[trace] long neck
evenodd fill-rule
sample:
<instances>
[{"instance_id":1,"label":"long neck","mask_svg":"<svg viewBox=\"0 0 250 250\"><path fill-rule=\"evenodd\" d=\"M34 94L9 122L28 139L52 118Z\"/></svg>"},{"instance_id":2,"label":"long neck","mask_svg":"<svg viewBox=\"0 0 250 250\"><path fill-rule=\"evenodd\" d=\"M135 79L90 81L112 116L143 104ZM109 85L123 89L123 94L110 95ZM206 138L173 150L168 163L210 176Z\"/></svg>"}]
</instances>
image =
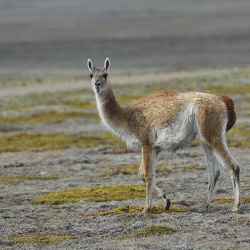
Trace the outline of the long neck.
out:
<instances>
[{"instance_id":1,"label":"long neck","mask_svg":"<svg viewBox=\"0 0 250 250\"><path fill-rule=\"evenodd\" d=\"M104 93L100 93L100 94L96 93L96 98L98 110L101 118L105 125L109 127L112 131L118 134L122 133L122 131L126 128L127 124L126 114L123 108L117 103L113 90L112 90L110 86Z\"/></svg>"}]
</instances>

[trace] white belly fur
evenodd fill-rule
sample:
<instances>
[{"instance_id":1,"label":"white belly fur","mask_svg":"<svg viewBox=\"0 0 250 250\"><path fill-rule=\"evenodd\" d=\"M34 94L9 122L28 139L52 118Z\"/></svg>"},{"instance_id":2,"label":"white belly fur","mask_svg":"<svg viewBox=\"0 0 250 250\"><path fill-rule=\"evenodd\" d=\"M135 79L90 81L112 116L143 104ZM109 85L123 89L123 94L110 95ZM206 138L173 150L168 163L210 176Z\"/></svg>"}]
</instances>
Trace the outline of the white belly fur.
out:
<instances>
[{"instance_id":1,"label":"white belly fur","mask_svg":"<svg viewBox=\"0 0 250 250\"><path fill-rule=\"evenodd\" d=\"M176 151L179 149L190 146L197 134L196 121L196 109L193 104L189 104L180 114L177 118L176 120L171 123L167 124L167 126L156 130L155 133L155 142L154 147L157 147L164 150L172 151Z\"/></svg>"}]
</instances>

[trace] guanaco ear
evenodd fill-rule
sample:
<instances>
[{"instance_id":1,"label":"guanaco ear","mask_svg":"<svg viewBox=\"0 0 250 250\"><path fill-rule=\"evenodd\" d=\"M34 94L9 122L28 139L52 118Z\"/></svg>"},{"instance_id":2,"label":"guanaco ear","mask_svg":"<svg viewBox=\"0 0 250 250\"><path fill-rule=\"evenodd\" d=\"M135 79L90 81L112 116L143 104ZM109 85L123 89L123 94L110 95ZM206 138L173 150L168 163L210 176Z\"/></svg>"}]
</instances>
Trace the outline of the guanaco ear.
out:
<instances>
[{"instance_id":1,"label":"guanaco ear","mask_svg":"<svg viewBox=\"0 0 250 250\"><path fill-rule=\"evenodd\" d=\"M109 58L106 58L106 59L104 63L104 68L107 72L109 70L110 66L110 62Z\"/></svg>"},{"instance_id":2,"label":"guanaco ear","mask_svg":"<svg viewBox=\"0 0 250 250\"><path fill-rule=\"evenodd\" d=\"M91 73L94 71L95 67L93 64L94 63L90 60L92 59L88 59L87 64L88 68Z\"/></svg>"}]
</instances>

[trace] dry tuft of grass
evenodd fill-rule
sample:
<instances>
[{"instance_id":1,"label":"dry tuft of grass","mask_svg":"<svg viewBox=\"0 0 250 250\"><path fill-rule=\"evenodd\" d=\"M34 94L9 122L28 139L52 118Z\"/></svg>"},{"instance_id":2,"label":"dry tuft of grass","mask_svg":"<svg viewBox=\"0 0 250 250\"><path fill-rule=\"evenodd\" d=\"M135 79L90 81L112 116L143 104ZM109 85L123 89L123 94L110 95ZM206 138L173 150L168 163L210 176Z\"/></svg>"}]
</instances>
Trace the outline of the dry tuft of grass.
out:
<instances>
[{"instance_id":1,"label":"dry tuft of grass","mask_svg":"<svg viewBox=\"0 0 250 250\"><path fill-rule=\"evenodd\" d=\"M57 175L49 175L45 176L0 176L0 184L1 182L4 183L8 183L21 182L29 180L52 180L59 179L59 176Z\"/></svg>"},{"instance_id":2,"label":"dry tuft of grass","mask_svg":"<svg viewBox=\"0 0 250 250\"><path fill-rule=\"evenodd\" d=\"M245 224L249 225L250 223L250 219L237 219L232 221L234 222L232 223L239 224Z\"/></svg>"},{"instance_id":3,"label":"dry tuft of grass","mask_svg":"<svg viewBox=\"0 0 250 250\"><path fill-rule=\"evenodd\" d=\"M119 207L112 209L104 211L85 214L83 215L86 216L96 216L115 215L122 215L135 214L142 211L144 207L140 206L119 206ZM172 213L180 213L187 212L189 211L185 208L181 207L175 207L171 206L167 211L163 206L153 206L148 212L149 214L153 214Z\"/></svg>"},{"instance_id":4,"label":"dry tuft of grass","mask_svg":"<svg viewBox=\"0 0 250 250\"><path fill-rule=\"evenodd\" d=\"M234 199L232 198L220 198L216 199L213 199L212 202L214 204L220 204L229 203L233 203L234 201ZM250 203L250 198L248 197L244 197L242 200L243 203Z\"/></svg>"},{"instance_id":5,"label":"dry tuft of grass","mask_svg":"<svg viewBox=\"0 0 250 250\"><path fill-rule=\"evenodd\" d=\"M112 150L119 153L121 151L125 153L128 152L126 147L124 143L109 133L105 133L93 135L80 136L60 133L56 134L21 134L6 136L0 138L0 153L7 152L14 152L31 150L36 151L54 151L64 149L74 145L80 147L90 147L88 148L96 147L101 145L112 148Z\"/></svg>"},{"instance_id":6,"label":"dry tuft of grass","mask_svg":"<svg viewBox=\"0 0 250 250\"><path fill-rule=\"evenodd\" d=\"M144 237L158 235L169 234L173 234L171 233L177 232L177 230L171 227L156 225L152 225L150 226L145 228L134 234L136 235L133 236L138 237Z\"/></svg>"},{"instance_id":7,"label":"dry tuft of grass","mask_svg":"<svg viewBox=\"0 0 250 250\"><path fill-rule=\"evenodd\" d=\"M125 164L127 163L122 163L120 164L104 165L103 168L111 169L112 170L104 171L94 176L100 177L111 176L122 174L124 175L137 174L139 169L140 163L133 163ZM156 171L157 173L162 172L166 172L170 173L173 169L171 168L167 168L164 163L160 163L156 165L158 166L157 167Z\"/></svg>"},{"instance_id":8,"label":"dry tuft of grass","mask_svg":"<svg viewBox=\"0 0 250 250\"><path fill-rule=\"evenodd\" d=\"M192 171L193 169L200 170L204 170L204 168L197 164L190 164L192 165L188 165L184 166L182 171L185 172Z\"/></svg>"},{"instance_id":9,"label":"dry tuft of grass","mask_svg":"<svg viewBox=\"0 0 250 250\"><path fill-rule=\"evenodd\" d=\"M250 86L249 84L247 85L240 86L218 85L211 85L207 87L207 91L211 92L212 93L219 94L226 93L231 95L236 94L250 94Z\"/></svg>"},{"instance_id":10,"label":"dry tuft of grass","mask_svg":"<svg viewBox=\"0 0 250 250\"><path fill-rule=\"evenodd\" d=\"M145 187L137 185L129 185L127 186L108 186L98 187L86 189L76 189L63 191L59 191L45 194L38 198L33 200L30 202L34 205L42 204L47 205L58 205L78 202L82 200L93 202L113 201L114 200L118 201L132 199L140 198L144 198L145 194Z\"/></svg>"},{"instance_id":11,"label":"dry tuft of grass","mask_svg":"<svg viewBox=\"0 0 250 250\"><path fill-rule=\"evenodd\" d=\"M96 120L100 119L96 113L84 112L63 112L47 111L45 112L38 112L31 115L14 117L0 117L0 122L3 123L10 123L8 124L17 123L35 124L50 123L58 123L62 122L67 119L83 118L87 119Z\"/></svg>"},{"instance_id":12,"label":"dry tuft of grass","mask_svg":"<svg viewBox=\"0 0 250 250\"><path fill-rule=\"evenodd\" d=\"M142 229L137 232L129 234L124 235L121 239L124 240L136 237L136 238L147 237L158 235L158 236L163 235L170 234L174 233L178 231L177 229L169 226L153 225L146 227Z\"/></svg>"},{"instance_id":13,"label":"dry tuft of grass","mask_svg":"<svg viewBox=\"0 0 250 250\"><path fill-rule=\"evenodd\" d=\"M77 237L68 235L61 235L55 232L42 232L44 233L30 234L20 234L15 236L9 237L9 241L13 243L14 244L23 244L27 245L34 244L41 245L54 244L60 242L69 240L73 239L77 239Z\"/></svg>"},{"instance_id":14,"label":"dry tuft of grass","mask_svg":"<svg viewBox=\"0 0 250 250\"><path fill-rule=\"evenodd\" d=\"M68 147L77 143L77 137L75 137L71 135L59 133L60 134L23 134L13 135L2 137L0 139L0 153L5 152L12 152L32 150L35 151L50 151L63 149Z\"/></svg>"}]
</instances>

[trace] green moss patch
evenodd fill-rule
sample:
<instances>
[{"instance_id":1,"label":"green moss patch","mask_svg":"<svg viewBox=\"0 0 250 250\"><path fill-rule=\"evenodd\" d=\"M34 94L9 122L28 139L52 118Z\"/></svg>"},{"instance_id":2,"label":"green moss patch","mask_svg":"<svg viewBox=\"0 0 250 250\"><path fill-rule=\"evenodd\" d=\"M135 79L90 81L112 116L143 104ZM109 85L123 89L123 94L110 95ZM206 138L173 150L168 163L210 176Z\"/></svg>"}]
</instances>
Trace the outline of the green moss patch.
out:
<instances>
[{"instance_id":1,"label":"green moss patch","mask_svg":"<svg viewBox=\"0 0 250 250\"><path fill-rule=\"evenodd\" d=\"M145 186L130 185L128 186L110 186L98 187L86 189L76 189L63 191L59 191L45 194L38 198L33 200L32 203L34 205L42 204L51 205L58 205L70 203L75 203L80 201L81 199L86 201L95 202L110 201L114 200L118 201L139 198L145 198Z\"/></svg>"},{"instance_id":2,"label":"green moss patch","mask_svg":"<svg viewBox=\"0 0 250 250\"><path fill-rule=\"evenodd\" d=\"M227 140L229 145L229 146L233 147L244 148L249 148L250 146L250 142L249 140L239 139L231 139L233 138Z\"/></svg>"},{"instance_id":3,"label":"green moss patch","mask_svg":"<svg viewBox=\"0 0 250 250\"><path fill-rule=\"evenodd\" d=\"M61 235L55 232L43 232L45 233L31 234L20 234L15 236L9 237L9 241L10 241L14 244L37 244L41 245L52 244L73 239L77 239L77 237L73 236L65 235Z\"/></svg>"},{"instance_id":4,"label":"green moss patch","mask_svg":"<svg viewBox=\"0 0 250 250\"><path fill-rule=\"evenodd\" d=\"M66 105L74 108L88 109L92 109L95 108L95 105L92 103L88 101L80 99L75 99L71 100L63 99L65 100L61 100L61 101L56 103L57 105L60 104Z\"/></svg>"},{"instance_id":5,"label":"green moss patch","mask_svg":"<svg viewBox=\"0 0 250 250\"><path fill-rule=\"evenodd\" d=\"M231 203L235 200L232 198L219 198L217 199L213 199L212 202L214 204L222 204L227 203Z\"/></svg>"},{"instance_id":6,"label":"green moss patch","mask_svg":"<svg viewBox=\"0 0 250 250\"><path fill-rule=\"evenodd\" d=\"M94 135L81 136L59 133L56 134L21 134L2 137L0 139L0 153L5 152L11 152L31 150L36 151L51 151L63 149L67 148L73 145L80 147L94 147L102 145L106 146L110 146L114 150L120 151L127 152L125 144L121 141L109 133L105 133Z\"/></svg>"},{"instance_id":7,"label":"green moss patch","mask_svg":"<svg viewBox=\"0 0 250 250\"><path fill-rule=\"evenodd\" d=\"M183 167L183 172L186 172L194 170L194 169L199 170L204 170L204 168L197 164L190 164L192 165L187 165Z\"/></svg>"},{"instance_id":8,"label":"green moss patch","mask_svg":"<svg viewBox=\"0 0 250 250\"><path fill-rule=\"evenodd\" d=\"M10 106L7 108L10 110L23 110L32 108L37 107L43 105L48 105L52 106L57 105L61 105L68 106L73 108L86 109L94 109L95 107L96 106L92 103L88 101L80 99L56 99L56 95L54 100L46 100L46 98L41 100L40 101L40 96L37 101L34 100L31 104ZM51 97L52 99L52 96Z\"/></svg>"},{"instance_id":9,"label":"green moss patch","mask_svg":"<svg viewBox=\"0 0 250 250\"><path fill-rule=\"evenodd\" d=\"M230 94L250 94L250 87L249 83L248 85L235 86L227 85L223 84L225 85L211 85L207 87L207 91L214 93L219 93L219 94L223 93Z\"/></svg>"},{"instance_id":10,"label":"green moss patch","mask_svg":"<svg viewBox=\"0 0 250 250\"><path fill-rule=\"evenodd\" d=\"M0 132L6 133L9 132L13 132L20 131L20 128L14 127L7 125L9 126L3 125L5 126L0 126Z\"/></svg>"},{"instance_id":11,"label":"green moss patch","mask_svg":"<svg viewBox=\"0 0 250 250\"><path fill-rule=\"evenodd\" d=\"M130 164L123 163L121 164L105 165L102 167L106 168L110 168L113 169L108 171L104 171L96 176L100 177L111 176L122 174L124 175L137 174L139 169L140 163L136 163ZM157 165L156 173L163 172L171 172L172 170L172 168L168 168L162 163L158 164Z\"/></svg>"},{"instance_id":12,"label":"green moss patch","mask_svg":"<svg viewBox=\"0 0 250 250\"><path fill-rule=\"evenodd\" d=\"M158 236L162 235L171 234L176 232L179 231L175 228L167 226L156 225L153 225L146 227L135 233L129 234L126 235L122 237L123 240L136 237L137 238L144 237L148 237L158 235Z\"/></svg>"},{"instance_id":13,"label":"green moss patch","mask_svg":"<svg viewBox=\"0 0 250 250\"><path fill-rule=\"evenodd\" d=\"M156 235L171 234L177 231L177 230L171 227L156 225L152 225L150 226L145 228L141 230L135 234L135 237L139 237L152 236Z\"/></svg>"},{"instance_id":14,"label":"green moss patch","mask_svg":"<svg viewBox=\"0 0 250 250\"><path fill-rule=\"evenodd\" d=\"M1 182L6 183L21 182L29 180L54 180L59 178L59 176L57 175L49 175L45 176L0 176L0 184Z\"/></svg>"},{"instance_id":15,"label":"green moss patch","mask_svg":"<svg viewBox=\"0 0 250 250\"><path fill-rule=\"evenodd\" d=\"M233 223L238 224L250 224L250 219L236 219L238 220L234 220Z\"/></svg>"},{"instance_id":16,"label":"green moss patch","mask_svg":"<svg viewBox=\"0 0 250 250\"><path fill-rule=\"evenodd\" d=\"M140 206L122 206L109 210L98 212L91 213L87 214L84 214L84 216L95 216L114 215L121 215L134 214L142 211L144 207ZM153 214L172 213L176 213L187 212L189 211L185 208L181 207L175 207L171 206L168 211L162 206L154 206L148 211L149 214Z\"/></svg>"},{"instance_id":17,"label":"green moss patch","mask_svg":"<svg viewBox=\"0 0 250 250\"><path fill-rule=\"evenodd\" d=\"M94 147L100 145L112 146L117 147L121 147L126 148L125 143L112 134L110 133L103 133L99 134L93 135L88 135L80 138L77 144L77 146L82 147Z\"/></svg>"},{"instance_id":18,"label":"green moss patch","mask_svg":"<svg viewBox=\"0 0 250 250\"><path fill-rule=\"evenodd\" d=\"M230 146L238 147L242 148L246 148L250 147L250 126L248 125L244 125L240 126L234 126L230 132L228 133L227 140Z\"/></svg>"},{"instance_id":19,"label":"green moss patch","mask_svg":"<svg viewBox=\"0 0 250 250\"><path fill-rule=\"evenodd\" d=\"M67 119L81 118L85 118L94 120L98 120L99 118L97 114L96 113L82 112L61 112L61 113L53 111L48 111L50 112L38 112L34 114L26 116L12 117L7 117L9 118L4 117L0 117L0 122L3 123L25 123L30 124L49 123L56 123L61 122Z\"/></svg>"},{"instance_id":20,"label":"green moss patch","mask_svg":"<svg viewBox=\"0 0 250 250\"><path fill-rule=\"evenodd\" d=\"M250 126L248 125L244 125L238 126L239 125L235 126L234 126L230 132L229 131L230 134L238 136L239 134L239 136L243 136L246 137L244 136L250 137Z\"/></svg>"},{"instance_id":21,"label":"green moss patch","mask_svg":"<svg viewBox=\"0 0 250 250\"><path fill-rule=\"evenodd\" d=\"M77 137L73 137L72 135L62 134L17 134L19 135L14 135L3 137L0 138L0 152L7 152L24 151L28 150L41 151L46 151L63 149L68 147L76 143L77 143Z\"/></svg>"},{"instance_id":22,"label":"green moss patch","mask_svg":"<svg viewBox=\"0 0 250 250\"><path fill-rule=\"evenodd\" d=\"M116 168L111 170L101 172L101 173L95 175L96 177L100 177L113 176L121 174L126 175L134 174L138 172L138 170L139 166L136 164L121 164L112 167ZM109 166L108 164L108 168L111 168L110 164ZM107 166L103 166L104 168Z\"/></svg>"},{"instance_id":23,"label":"green moss patch","mask_svg":"<svg viewBox=\"0 0 250 250\"><path fill-rule=\"evenodd\" d=\"M217 198L219 199L214 199L213 198L212 203L217 204L232 203L234 202L234 199L232 198ZM243 203L250 203L250 198L248 197L244 198L242 200Z\"/></svg>"}]
</instances>

